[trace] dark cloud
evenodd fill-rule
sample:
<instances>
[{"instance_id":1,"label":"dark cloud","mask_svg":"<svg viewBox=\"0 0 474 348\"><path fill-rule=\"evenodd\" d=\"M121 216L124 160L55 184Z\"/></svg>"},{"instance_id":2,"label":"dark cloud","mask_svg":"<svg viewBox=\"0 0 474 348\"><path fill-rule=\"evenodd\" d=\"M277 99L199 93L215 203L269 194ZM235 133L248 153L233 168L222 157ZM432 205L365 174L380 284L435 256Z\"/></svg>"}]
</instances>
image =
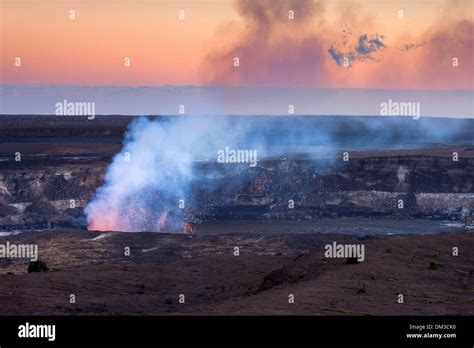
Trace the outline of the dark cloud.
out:
<instances>
[{"instance_id":1,"label":"dark cloud","mask_svg":"<svg viewBox=\"0 0 474 348\"><path fill-rule=\"evenodd\" d=\"M364 34L359 36L355 48L347 43L347 37L344 37L341 44L332 44L328 51L330 55L338 66L344 66L344 60L347 59L348 66L352 66L352 62L356 61L373 60L377 60L373 54L374 53L381 49L386 48L386 45L381 41L385 38L381 35L372 35Z\"/></svg>"},{"instance_id":2,"label":"dark cloud","mask_svg":"<svg viewBox=\"0 0 474 348\"><path fill-rule=\"evenodd\" d=\"M408 43L403 45L400 49L402 51L416 50L416 49L425 45L425 42L424 42L420 44L416 43Z\"/></svg>"},{"instance_id":3,"label":"dark cloud","mask_svg":"<svg viewBox=\"0 0 474 348\"><path fill-rule=\"evenodd\" d=\"M364 34L359 37L358 44L356 48L357 53L361 56L368 56L373 52L386 47L384 43L380 40L384 38L383 37L383 36L374 35L370 40L367 34Z\"/></svg>"},{"instance_id":4,"label":"dark cloud","mask_svg":"<svg viewBox=\"0 0 474 348\"><path fill-rule=\"evenodd\" d=\"M351 64L355 59L356 61L356 57L352 51L347 52L345 53L339 50L333 46L331 46L328 50L328 51L330 55L336 63L337 65L342 66L343 66L344 62L345 57L346 58L348 63L348 66L351 66Z\"/></svg>"}]
</instances>

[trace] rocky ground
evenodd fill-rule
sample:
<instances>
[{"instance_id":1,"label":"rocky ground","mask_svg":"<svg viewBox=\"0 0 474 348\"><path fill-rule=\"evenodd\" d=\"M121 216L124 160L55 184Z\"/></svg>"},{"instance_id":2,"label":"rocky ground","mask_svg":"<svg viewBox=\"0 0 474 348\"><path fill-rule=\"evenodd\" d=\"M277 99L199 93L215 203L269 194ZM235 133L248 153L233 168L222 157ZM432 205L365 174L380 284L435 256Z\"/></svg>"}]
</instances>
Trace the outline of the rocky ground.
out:
<instances>
[{"instance_id":1,"label":"rocky ground","mask_svg":"<svg viewBox=\"0 0 474 348\"><path fill-rule=\"evenodd\" d=\"M287 234L283 232L291 225L279 222L270 224L266 227L277 233L248 233L243 229L238 233L206 234L205 228L193 235L150 233L97 233L75 230L28 232L0 238L0 243L38 243L39 258L51 268L49 272L27 273L28 260L3 259L0 264L0 315L93 314L105 315L114 314L264 314L391 315L432 315L437 314L474 315L474 240L472 232L451 234L362 237L337 234ZM347 263L346 259L325 258L324 245L334 241L341 243L361 243L365 245L365 261L355 264ZM459 256L453 256L452 247L459 247ZM397 303L399 293L404 295L404 304ZM215 225L211 228L225 230L225 225ZM75 304L70 303L70 294L75 294ZM289 294L294 295L294 303L289 303ZM130 247L130 256L125 255L126 247ZM178 302L182 293L186 303ZM235 247L239 247L239 256L235 255Z\"/></svg>"}]
</instances>

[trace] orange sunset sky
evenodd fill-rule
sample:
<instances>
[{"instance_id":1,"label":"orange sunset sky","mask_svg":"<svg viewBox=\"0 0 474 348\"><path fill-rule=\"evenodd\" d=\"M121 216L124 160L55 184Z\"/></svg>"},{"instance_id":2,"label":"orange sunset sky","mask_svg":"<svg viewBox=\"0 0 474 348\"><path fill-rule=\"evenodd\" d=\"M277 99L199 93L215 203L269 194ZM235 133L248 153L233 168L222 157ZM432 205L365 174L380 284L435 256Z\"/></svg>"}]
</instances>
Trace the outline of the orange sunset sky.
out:
<instances>
[{"instance_id":1,"label":"orange sunset sky","mask_svg":"<svg viewBox=\"0 0 474 348\"><path fill-rule=\"evenodd\" d=\"M104 1L82 0L1 0L1 84L51 84L143 86L180 85L287 86L333 88L473 89L473 1L439 0L320 1L302 0L190 0L186 1L158 0L108 0ZM125 57L130 57L130 67L124 66ZM234 66L234 57L239 57L239 67ZM15 66L16 57L21 58L21 66ZM289 19L289 11L293 11L295 18ZM184 19L180 19L180 10L184 10ZM71 20L71 10L75 12L75 18Z\"/></svg>"}]
</instances>

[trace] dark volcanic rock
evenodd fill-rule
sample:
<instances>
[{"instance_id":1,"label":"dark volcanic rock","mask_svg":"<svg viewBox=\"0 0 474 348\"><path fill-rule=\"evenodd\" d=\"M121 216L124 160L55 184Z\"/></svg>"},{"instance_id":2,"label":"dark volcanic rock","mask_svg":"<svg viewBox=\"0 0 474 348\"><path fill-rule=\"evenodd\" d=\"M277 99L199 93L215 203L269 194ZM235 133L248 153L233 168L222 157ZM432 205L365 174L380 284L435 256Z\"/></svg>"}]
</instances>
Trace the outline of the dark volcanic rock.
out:
<instances>
[{"instance_id":1,"label":"dark volcanic rock","mask_svg":"<svg viewBox=\"0 0 474 348\"><path fill-rule=\"evenodd\" d=\"M287 267L283 267L273 271L266 275L261 285L258 287L257 292L258 292L270 289L278 285L281 285L287 283L293 283L299 279L289 271Z\"/></svg>"},{"instance_id":2,"label":"dark volcanic rock","mask_svg":"<svg viewBox=\"0 0 474 348\"><path fill-rule=\"evenodd\" d=\"M327 217L360 216L369 217L453 219L460 220L469 218L474 210L474 158L461 158L457 163L448 158L425 157L421 156L403 157L386 157L354 158L348 163L334 160L303 158L262 160L255 169L246 165L224 165L216 163L196 164L196 180L192 183L187 205L183 215L187 221L197 223L204 221L235 219L309 219ZM83 209L102 183L107 164L102 162L96 164L45 166L21 165L17 168L7 167L0 176L0 203L4 208L0 214L0 226L18 226L27 223L32 227L48 224L55 226L77 226L78 219L83 219ZM403 200L403 208L399 208L399 202Z\"/></svg>"},{"instance_id":3,"label":"dark volcanic rock","mask_svg":"<svg viewBox=\"0 0 474 348\"><path fill-rule=\"evenodd\" d=\"M49 272L49 268L46 264L46 263L40 260L36 260L38 261L31 261L28 267L28 273L39 272Z\"/></svg>"}]
</instances>

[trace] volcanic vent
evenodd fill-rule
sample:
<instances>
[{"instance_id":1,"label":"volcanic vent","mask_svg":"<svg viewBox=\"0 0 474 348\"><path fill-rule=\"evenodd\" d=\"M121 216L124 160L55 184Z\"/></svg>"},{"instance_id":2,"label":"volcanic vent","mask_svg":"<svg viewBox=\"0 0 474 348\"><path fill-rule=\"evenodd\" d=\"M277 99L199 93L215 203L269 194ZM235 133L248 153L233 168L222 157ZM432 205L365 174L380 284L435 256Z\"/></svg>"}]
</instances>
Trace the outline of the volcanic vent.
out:
<instances>
[{"instance_id":1,"label":"volcanic vent","mask_svg":"<svg viewBox=\"0 0 474 348\"><path fill-rule=\"evenodd\" d=\"M415 127L411 120L390 119L379 123L381 128L373 127L377 120L354 118L300 118L288 119L265 117L252 119L226 118L222 120L193 118L151 119L119 118L117 132L110 133L110 119L103 123L103 132L97 141L102 143L87 145L94 139L90 132L101 133L101 126L90 129L75 129L77 143L65 144L60 149L54 144L33 142L31 154L24 150L22 162L13 161L9 142L3 142L0 181L0 224L3 229L36 229L60 227L87 227L92 230L191 232L197 223L218 220L316 219L323 217L351 217L403 219L445 219L470 223L474 209L474 159L472 153L473 122L464 122L458 127L444 126L444 134L434 134ZM259 161L256 166L240 163L217 163L217 151L227 147L256 149ZM23 148L28 149L29 138L41 136L49 130L40 127L23 135ZM123 147L121 134L130 123ZM343 156L347 151L351 159L344 161ZM458 154L457 160L453 160L454 151Z\"/></svg>"}]
</instances>

